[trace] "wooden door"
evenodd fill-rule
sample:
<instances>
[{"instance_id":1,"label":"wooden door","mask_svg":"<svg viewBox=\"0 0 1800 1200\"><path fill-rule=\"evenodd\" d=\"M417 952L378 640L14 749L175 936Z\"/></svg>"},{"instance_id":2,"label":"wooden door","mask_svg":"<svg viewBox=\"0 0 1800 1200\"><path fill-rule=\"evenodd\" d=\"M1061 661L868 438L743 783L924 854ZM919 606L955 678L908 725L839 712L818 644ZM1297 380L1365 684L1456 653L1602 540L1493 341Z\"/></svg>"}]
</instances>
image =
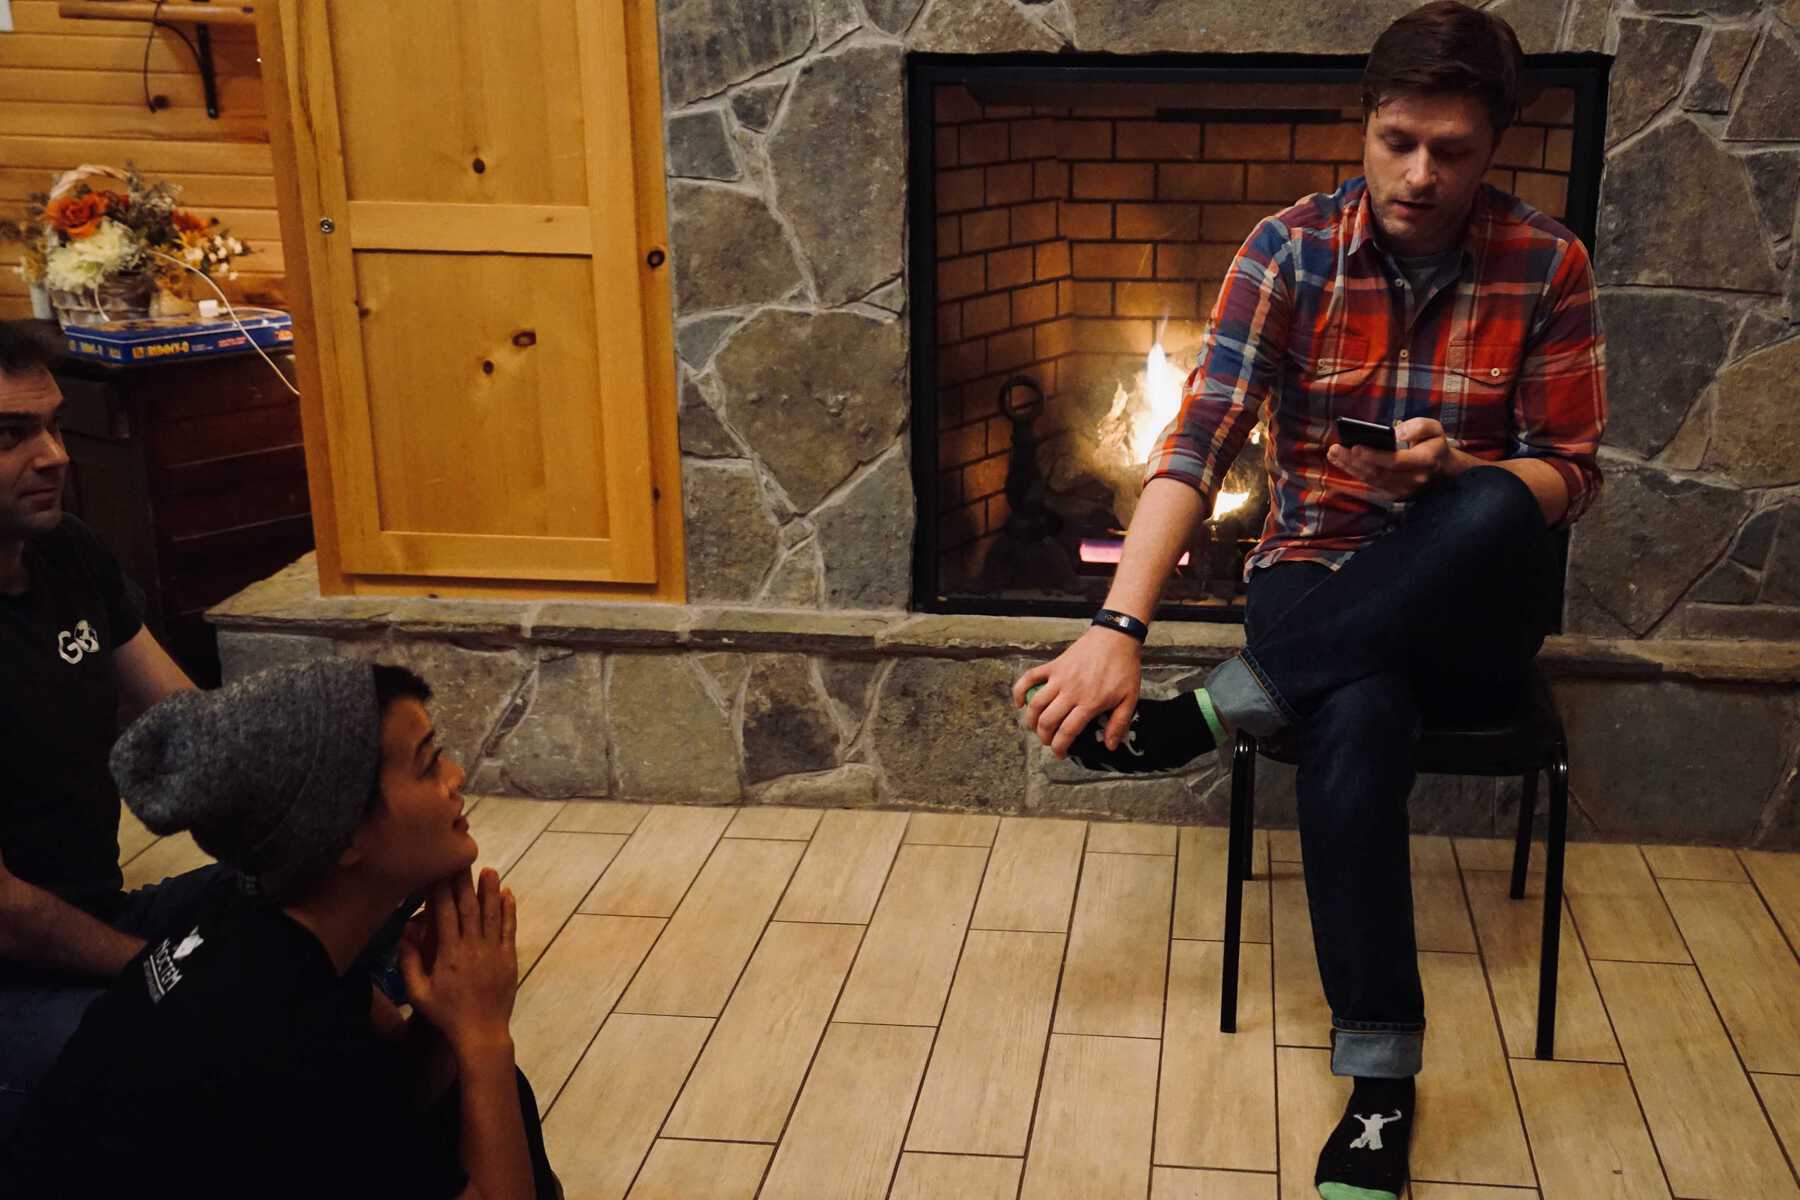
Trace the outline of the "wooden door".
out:
<instances>
[{"instance_id":1,"label":"wooden door","mask_svg":"<svg viewBox=\"0 0 1800 1200\"><path fill-rule=\"evenodd\" d=\"M649 584L659 581L650 421L667 332L650 330L645 311L665 292L642 237L641 146L635 149L629 0L288 0L260 6L278 176L291 174L290 258L304 257L293 288L316 389L328 474L340 567L346 576Z\"/></svg>"}]
</instances>

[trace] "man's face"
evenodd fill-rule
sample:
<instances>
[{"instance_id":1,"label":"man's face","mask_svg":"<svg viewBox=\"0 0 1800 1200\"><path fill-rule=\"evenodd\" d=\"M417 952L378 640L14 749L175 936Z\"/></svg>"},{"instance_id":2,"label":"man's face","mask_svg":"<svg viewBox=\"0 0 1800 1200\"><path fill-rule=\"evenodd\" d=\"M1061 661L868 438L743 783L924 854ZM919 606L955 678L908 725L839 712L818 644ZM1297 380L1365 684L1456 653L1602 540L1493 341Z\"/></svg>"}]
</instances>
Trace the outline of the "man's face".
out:
<instances>
[{"instance_id":1,"label":"man's face","mask_svg":"<svg viewBox=\"0 0 1800 1200\"><path fill-rule=\"evenodd\" d=\"M416 699L402 698L390 703L382 716L379 779L381 796L358 835L365 866L380 878L410 893L473 865L479 851L462 815L464 770L440 749L427 709Z\"/></svg>"},{"instance_id":2,"label":"man's face","mask_svg":"<svg viewBox=\"0 0 1800 1200\"><path fill-rule=\"evenodd\" d=\"M22 373L0 372L0 540L34 537L54 530L62 519L61 497L69 462L58 423L63 396L49 371L40 367Z\"/></svg>"},{"instance_id":3,"label":"man's face","mask_svg":"<svg viewBox=\"0 0 1800 1200\"><path fill-rule=\"evenodd\" d=\"M1426 255L1447 249L1460 242L1466 216L1495 152L1495 138L1484 107L1473 95L1448 93L1428 95L1396 95L1384 99L1365 121L1364 170L1382 243L1390 252L1405 256Z\"/></svg>"}]
</instances>

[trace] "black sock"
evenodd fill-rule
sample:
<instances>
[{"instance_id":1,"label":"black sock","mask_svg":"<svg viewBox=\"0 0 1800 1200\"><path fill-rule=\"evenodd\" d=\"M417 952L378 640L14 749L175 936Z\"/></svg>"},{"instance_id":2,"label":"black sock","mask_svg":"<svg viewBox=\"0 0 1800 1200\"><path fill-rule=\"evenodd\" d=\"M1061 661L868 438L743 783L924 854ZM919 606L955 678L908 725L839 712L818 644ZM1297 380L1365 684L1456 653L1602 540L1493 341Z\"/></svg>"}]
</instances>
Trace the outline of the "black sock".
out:
<instances>
[{"instance_id":1,"label":"black sock","mask_svg":"<svg viewBox=\"0 0 1800 1200\"><path fill-rule=\"evenodd\" d=\"M1219 736L1206 710L1210 702L1203 688L1168 700L1139 700L1126 736L1115 751L1107 748L1104 737L1108 716L1099 717L1087 727L1070 747L1069 756L1088 770L1122 773L1146 773L1176 770L1219 745Z\"/></svg>"},{"instance_id":2,"label":"black sock","mask_svg":"<svg viewBox=\"0 0 1800 1200\"><path fill-rule=\"evenodd\" d=\"M1314 1183L1323 1200L1397 1200L1408 1179L1408 1157L1414 1117L1415 1085L1412 1077L1396 1079L1358 1077L1346 1112L1321 1151Z\"/></svg>"}]
</instances>

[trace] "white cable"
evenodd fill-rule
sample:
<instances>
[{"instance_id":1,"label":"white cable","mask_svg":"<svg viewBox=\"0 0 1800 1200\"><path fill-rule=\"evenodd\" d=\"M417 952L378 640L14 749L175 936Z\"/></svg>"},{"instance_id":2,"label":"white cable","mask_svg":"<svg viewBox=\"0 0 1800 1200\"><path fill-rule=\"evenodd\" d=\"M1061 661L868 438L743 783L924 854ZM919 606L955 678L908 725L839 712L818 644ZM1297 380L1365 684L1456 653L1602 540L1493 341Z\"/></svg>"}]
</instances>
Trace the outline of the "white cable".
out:
<instances>
[{"instance_id":1,"label":"white cable","mask_svg":"<svg viewBox=\"0 0 1800 1200\"><path fill-rule=\"evenodd\" d=\"M243 334L251 347L265 362L292 394L298 397L302 394L267 354L239 319L226 295L208 275L180 259L155 249L149 249L148 253L158 258L162 258L201 278L218 296L236 328Z\"/></svg>"}]
</instances>

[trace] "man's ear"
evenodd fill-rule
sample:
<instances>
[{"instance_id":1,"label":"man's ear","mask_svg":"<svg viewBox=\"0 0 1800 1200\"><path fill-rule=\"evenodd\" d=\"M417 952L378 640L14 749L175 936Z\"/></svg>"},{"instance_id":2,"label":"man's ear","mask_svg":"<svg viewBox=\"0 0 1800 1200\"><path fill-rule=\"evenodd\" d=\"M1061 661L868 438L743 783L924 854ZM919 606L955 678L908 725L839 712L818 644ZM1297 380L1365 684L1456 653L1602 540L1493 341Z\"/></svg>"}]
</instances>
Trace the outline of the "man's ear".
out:
<instances>
[{"instance_id":1,"label":"man's ear","mask_svg":"<svg viewBox=\"0 0 1800 1200\"><path fill-rule=\"evenodd\" d=\"M360 864L368 855L368 842L371 836L370 823L366 818L356 826L350 843L340 855L337 864L340 869L352 868Z\"/></svg>"}]
</instances>

